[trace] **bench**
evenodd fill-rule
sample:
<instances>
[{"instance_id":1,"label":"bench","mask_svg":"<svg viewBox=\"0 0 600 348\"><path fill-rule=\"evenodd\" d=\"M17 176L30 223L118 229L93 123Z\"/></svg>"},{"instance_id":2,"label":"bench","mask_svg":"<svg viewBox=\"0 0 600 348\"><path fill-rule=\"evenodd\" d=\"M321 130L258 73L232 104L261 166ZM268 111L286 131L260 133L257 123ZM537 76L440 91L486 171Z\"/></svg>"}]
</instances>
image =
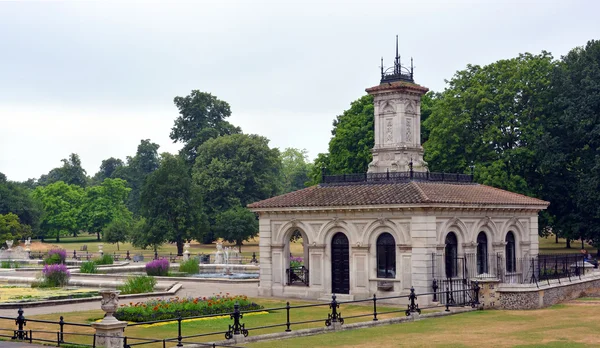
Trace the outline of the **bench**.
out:
<instances>
[{"instance_id":1,"label":"bench","mask_svg":"<svg viewBox=\"0 0 600 348\"><path fill-rule=\"evenodd\" d=\"M80 251L87 251L87 245L84 245L80 247Z\"/></svg>"},{"instance_id":2,"label":"bench","mask_svg":"<svg viewBox=\"0 0 600 348\"><path fill-rule=\"evenodd\" d=\"M144 261L144 259L143 255L134 255L133 257L133 261L136 262Z\"/></svg>"}]
</instances>

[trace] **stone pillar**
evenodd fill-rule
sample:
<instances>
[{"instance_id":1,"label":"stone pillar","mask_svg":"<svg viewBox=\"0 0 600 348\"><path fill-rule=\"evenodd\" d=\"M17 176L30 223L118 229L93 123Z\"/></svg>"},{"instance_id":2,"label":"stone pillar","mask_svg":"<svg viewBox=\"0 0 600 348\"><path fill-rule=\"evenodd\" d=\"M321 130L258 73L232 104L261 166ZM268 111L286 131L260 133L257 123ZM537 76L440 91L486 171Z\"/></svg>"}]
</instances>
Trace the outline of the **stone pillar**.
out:
<instances>
[{"instance_id":1,"label":"stone pillar","mask_svg":"<svg viewBox=\"0 0 600 348\"><path fill-rule=\"evenodd\" d=\"M258 295L264 297L268 297L272 296L273 277L272 270L272 252L271 247L272 239L271 222L268 216L262 214L259 219L259 233L260 241L259 239L260 279L258 291Z\"/></svg>"},{"instance_id":2,"label":"stone pillar","mask_svg":"<svg viewBox=\"0 0 600 348\"><path fill-rule=\"evenodd\" d=\"M100 256L101 258L104 254L103 248L103 244L99 244L98 247Z\"/></svg>"},{"instance_id":3,"label":"stone pillar","mask_svg":"<svg viewBox=\"0 0 600 348\"><path fill-rule=\"evenodd\" d=\"M472 279L472 282L478 281L480 287L479 296L479 301L481 305L485 309L491 309L496 308L499 304L497 303L499 299L496 296L496 290L500 282L498 279Z\"/></svg>"},{"instance_id":4,"label":"stone pillar","mask_svg":"<svg viewBox=\"0 0 600 348\"><path fill-rule=\"evenodd\" d=\"M124 344L123 340L124 330L127 325L127 322L118 321L113 315L118 307L118 297L119 291L115 290L101 290L100 293L102 297L101 304L101 308L106 314L102 321L93 323L91 325L96 331L96 347L115 348L122 348Z\"/></svg>"},{"instance_id":5,"label":"stone pillar","mask_svg":"<svg viewBox=\"0 0 600 348\"><path fill-rule=\"evenodd\" d=\"M432 215L426 215L423 213L417 213L412 218L410 230L412 249L411 261L412 265L412 284L409 285L415 288L416 294L431 292L432 290L433 279L431 274L432 264L432 254L436 252L436 217ZM432 296L428 296L423 298L419 297L420 301L419 305L428 305L432 300Z\"/></svg>"},{"instance_id":6,"label":"stone pillar","mask_svg":"<svg viewBox=\"0 0 600 348\"><path fill-rule=\"evenodd\" d=\"M183 259L184 261L188 261L190 258L190 253L188 249L190 248L190 243L188 242L187 241L184 245L185 252L184 250L183 255Z\"/></svg>"}]
</instances>

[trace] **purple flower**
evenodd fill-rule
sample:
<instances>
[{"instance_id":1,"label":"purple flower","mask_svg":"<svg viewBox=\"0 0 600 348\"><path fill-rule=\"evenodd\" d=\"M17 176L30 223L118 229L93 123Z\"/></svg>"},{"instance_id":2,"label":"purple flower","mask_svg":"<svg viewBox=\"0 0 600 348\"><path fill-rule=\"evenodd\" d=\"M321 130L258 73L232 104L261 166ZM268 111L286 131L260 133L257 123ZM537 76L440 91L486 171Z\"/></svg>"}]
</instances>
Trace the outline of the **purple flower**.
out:
<instances>
[{"instance_id":1,"label":"purple flower","mask_svg":"<svg viewBox=\"0 0 600 348\"><path fill-rule=\"evenodd\" d=\"M50 249L48 252L48 258L52 257L54 255L58 255L57 257L59 258L61 263L65 261L66 259L67 253L66 255L66 250L62 249Z\"/></svg>"},{"instance_id":2,"label":"purple flower","mask_svg":"<svg viewBox=\"0 0 600 348\"><path fill-rule=\"evenodd\" d=\"M52 264L50 265L45 265L42 271L43 278L47 286L55 287L59 286L63 286L67 284L69 280L70 276L70 272L64 264Z\"/></svg>"},{"instance_id":3,"label":"purple flower","mask_svg":"<svg viewBox=\"0 0 600 348\"><path fill-rule=\"evenodd\" d=\"M154 260L147 263L145 267L147 275L161 276L165 276L168 275L169 265L169 261L166 259L162 258L160 259Z\"/></svg>"}]
</instances>

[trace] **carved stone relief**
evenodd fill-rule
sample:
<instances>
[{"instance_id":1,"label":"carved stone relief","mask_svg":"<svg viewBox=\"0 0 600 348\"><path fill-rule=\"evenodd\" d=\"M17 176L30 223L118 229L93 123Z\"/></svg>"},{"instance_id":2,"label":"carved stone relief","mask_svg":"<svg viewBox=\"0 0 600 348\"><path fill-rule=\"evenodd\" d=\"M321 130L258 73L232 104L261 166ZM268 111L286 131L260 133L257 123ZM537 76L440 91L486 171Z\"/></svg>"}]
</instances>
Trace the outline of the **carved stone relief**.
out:
<instances>
[{"instance_id":1,"label":"carved stone relief","mask_svg":"<svg viewBox=\"0 0 600 348\"><path fill-rule=\"evenodd\" d=\"M412 120L411 118L407 118L406 121L406 142L412 142Z\"/></svg>"},{"instance_id":2,"label":"carved stone relief","mask_svg":"<svg viewBox=\"0 0 600 348\"><path fill-rule=\"evenodd\" d=\"M388 119L386 125L386 142L389 143L393 142L393 123L392 119Z\"/></svg>"}]
</instances>

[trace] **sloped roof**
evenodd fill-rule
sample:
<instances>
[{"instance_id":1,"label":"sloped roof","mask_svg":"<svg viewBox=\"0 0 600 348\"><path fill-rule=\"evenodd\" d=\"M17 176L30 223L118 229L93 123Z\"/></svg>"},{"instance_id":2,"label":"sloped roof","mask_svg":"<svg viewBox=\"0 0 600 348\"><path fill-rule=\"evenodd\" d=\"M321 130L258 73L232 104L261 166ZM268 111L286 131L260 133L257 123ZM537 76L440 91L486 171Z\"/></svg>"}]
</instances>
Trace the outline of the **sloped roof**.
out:
<instances>
[{"instance_id":1,"label":"sloped roof","mask_svg":"<svg viewBox=\"0 0 600 348\"><path fill-rule=\"evenodd\" d=\"M278 196L250 204L248 207L252 209L260 209L300 207L327 207L416 204L449 204L472 205L504 205L515 206L532 205L546 207L549 202L480 184L469 184L411 181L404 182L352 184L340 185L319 185Z\"/></svg>"}]
</instances>

